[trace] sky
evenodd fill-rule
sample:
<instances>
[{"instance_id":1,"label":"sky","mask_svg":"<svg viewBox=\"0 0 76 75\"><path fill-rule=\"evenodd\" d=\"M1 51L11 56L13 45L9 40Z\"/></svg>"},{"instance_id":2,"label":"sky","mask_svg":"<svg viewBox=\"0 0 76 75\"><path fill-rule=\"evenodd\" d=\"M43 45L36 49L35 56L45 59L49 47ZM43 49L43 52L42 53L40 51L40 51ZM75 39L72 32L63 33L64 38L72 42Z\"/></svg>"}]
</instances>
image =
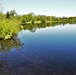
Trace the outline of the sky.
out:
<instances>
[{"instance_id":1,"label":"sky","mask_svg":"<svg viewBox=\"0 0 76 75\"><path fill-rule=\"evenodd\" d=\"M57 16L68 16L66 17L71 16L76 16L76 0L1 0L0 3L1 1L4 13L9 10L9 11L12 10L17 10L15 11L19 14L27 14L31 12L33 12L37 15L48 15L52 16L50 15Z\"/></svg>"}]
</instances>

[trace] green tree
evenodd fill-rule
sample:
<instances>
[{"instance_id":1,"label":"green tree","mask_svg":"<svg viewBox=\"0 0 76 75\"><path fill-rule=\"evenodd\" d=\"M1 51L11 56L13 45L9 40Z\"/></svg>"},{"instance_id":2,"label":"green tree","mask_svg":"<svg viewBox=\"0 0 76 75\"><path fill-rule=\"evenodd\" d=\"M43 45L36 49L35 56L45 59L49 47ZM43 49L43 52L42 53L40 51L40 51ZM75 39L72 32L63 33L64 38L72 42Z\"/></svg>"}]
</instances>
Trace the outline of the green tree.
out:
<instances>
[{"instance_id":1,"label":"green tree","mask_svg":"<svg viewBox=\"0 0 76 75\"><path fill-rule=\"evenodd\" d=\"M10 16L15 16L17 14L15 10L11 10L10 12Z\"/></svg>"},{"instance_id":2,"label":"green tree","mask_svg":"<svg viewBox=\"0 0 76 75\"><path fill-rule=\"evenodd\" d=\"M6 13L6 18L9 19L10 19L10 12L8 10Z\"/></svg>"}]
</instances>

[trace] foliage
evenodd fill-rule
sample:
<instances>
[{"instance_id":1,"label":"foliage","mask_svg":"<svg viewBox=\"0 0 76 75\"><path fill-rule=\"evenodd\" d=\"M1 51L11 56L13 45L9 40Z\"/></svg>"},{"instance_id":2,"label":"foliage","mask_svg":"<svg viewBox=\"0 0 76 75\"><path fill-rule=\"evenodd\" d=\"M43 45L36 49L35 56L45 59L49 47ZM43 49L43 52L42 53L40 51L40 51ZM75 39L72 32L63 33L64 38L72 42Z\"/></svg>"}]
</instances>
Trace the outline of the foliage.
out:
<instances>
[{"instance_id":1,"label":"foliage","mask_svg":"<svg viewBox=\"0 0 76 75\"><path fill-rule=\"evenodd\" d=\"M10 16L15 16L17 14L15 10L11 10L10 12Z\"/></svg>"},{"instance_id":2,"label":"foliage","mask_svg":"<svg viewBox=\"0 0 76 75\"><path fill-rule=\"evenodd\" d=\"M0 38L7 39L11 38L13 34L15 34L19 32L20 28L18 24L19 23L14 20L3 19L5 20L1 20L0 23Z\"/></svg>"},{"instance_id":3,"label":"foliage","mask_svg":"<svg viewBox=\"0 0 76 75\"><path fill-rule=\"evenodd\" d=\"M0 12L0 38L6 39L10 39L13 35L14 34L18 33L20 31L20 27L22 30L23 28L27 29L27 28L31 31L35 31L35 28L39 27L37 28L46 27L47 24L49 27L49 24L52 26L56 24L64 24L62 25L69 23L76 23L76 17L64 17L66 16L62 17L50 16L40 15L36 15L32 12L28 14L18 15L15 10L10 10L12 11L7 11L6 14L2 14L4 13ZM21 24L26 26L25 27L21 26ZM26 24L30 24L32 25L27 25ZM43 25L41 24L44 23ZM38 25L35 25L36 24Z\"/></svg>"},{"instance_id":4,"label":"foliage","mask_svg":"<svg viewBox=\"0 0 76 75\"><path fill-rule=\"evenodd\" d=\"M6 16L6 18L10 19L10 13L11 12L7 11Z\"/></svg>"}]
</instances>

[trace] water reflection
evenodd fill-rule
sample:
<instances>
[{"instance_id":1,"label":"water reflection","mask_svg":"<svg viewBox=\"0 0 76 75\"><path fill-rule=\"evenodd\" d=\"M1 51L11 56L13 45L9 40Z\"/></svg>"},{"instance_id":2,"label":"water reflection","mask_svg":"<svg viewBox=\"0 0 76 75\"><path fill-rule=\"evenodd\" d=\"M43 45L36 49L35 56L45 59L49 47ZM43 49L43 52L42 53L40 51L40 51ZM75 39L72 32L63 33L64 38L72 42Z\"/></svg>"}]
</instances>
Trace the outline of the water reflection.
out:
<instances>
[{"instance_id":1,"label":"water reflection","mask_svg":"<svg viewBox=\"0 0 76 75\"><path fill-rule=\"evenodd\" d=\"M21 43L20 39L17 37L13 37L15 38L12 38L8 40L0 40L0 52L9 52L12 48L16 48L18 50L21 46L22 48L23 43Z\"/></svg>"},{"instance_id":2,"label":"water reflection","mask_svg":"<svg viewBox=\"0 0 76 75\"><path fill-rule=\"evenodd\" d=\"M33 33L34 31L35 33L36 29L39 29L49 27L53 27L63 25L64 26L68 24L70 25L72 25L70 24L75 25L74 23L70 23L62 22L64 23L58 22L53 22L49 23L42 23L30 24L26 24L21 26L24 27L20 30L24 30L22 29L27 30L28 30Z\"/></svg>"},{"instance_id":3,"label":"water reflection","mask_svg":"<svg viewBox=\"0 0 76 75\"><path fill-rule=\"evenodd\" d=\"M17 36L14 36L14 37L8 40L1 40L0 38L0 75L10 75L11 72L12 73L11 63L13 62L11 62L7 59L9 52L13 49L17 50L17 51L22 49L23 45L24 45ZM11 75L12 75L13 74L11 74Z\"/></svg>"},{"instance_id":4,"label":"water reflection","mask_svg":"<svg viewBox=\"0 0 76 75\"><path fill-rule=\"evenodd\" d=\"M26 30L30 30L30 32L35 32L36 30L36 29L40 28L38 29L42 28L51 27L49 26L53 27L56 26L60 24L63 24L61 23L56 22L52 22L50 23L41 23L31 24L27 24L23 26L23 29Z\"/></svg>"},{"instance_id":5,"label":"water reflection","mask_svg":"<svg viewBox=\"0 0 76 75\"><path fill-rule=\"evenodd\" d=\"M76 29L76 25L69 25L69 24L64 26L62 24L60 25L56 24L49 25L51 24L37 24L33 25L27 24L29 25L25 25L23 30L20 33L19 31L18 37L14 38L15 39L5 40L0 40L0 75L75 75L76 73L76 45L76 34L75 36ZM28 31L29 29L30 31L30 32Z\"/></svg>"}]
</instances>

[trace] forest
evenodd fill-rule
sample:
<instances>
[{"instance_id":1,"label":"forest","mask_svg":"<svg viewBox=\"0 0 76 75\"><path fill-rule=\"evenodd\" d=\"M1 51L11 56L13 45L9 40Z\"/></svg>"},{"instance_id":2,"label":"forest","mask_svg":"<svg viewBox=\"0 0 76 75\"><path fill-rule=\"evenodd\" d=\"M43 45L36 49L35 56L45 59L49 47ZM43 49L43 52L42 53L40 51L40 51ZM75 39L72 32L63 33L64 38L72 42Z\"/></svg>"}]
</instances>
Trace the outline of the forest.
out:
<instances>
[{"instance_id":1,"label":"forest","mask_svg":"<svg viewBox=\"0 0 76 75\"><path fill-rule=\"evenodd\" d=\"M8 12L4 13L0 11L0 39L5 39L3 40L9 39L14 35L15 35L21 30L24 28L24 29L28 29L32 30L33 28L46 27L46 25L49 26L51 26L59 24L64 24L62 25L70 23L68 24L75 24L76 22L76 16L74 17L64 17L66 16L60 17L53 16L39 15L35 15L35 13L31 12L27 14L20 15L15 11L17 10L12 10L10 11L6 11ZM43 23L44 26L42 26Z\"/></svg>"}]
</instances>

